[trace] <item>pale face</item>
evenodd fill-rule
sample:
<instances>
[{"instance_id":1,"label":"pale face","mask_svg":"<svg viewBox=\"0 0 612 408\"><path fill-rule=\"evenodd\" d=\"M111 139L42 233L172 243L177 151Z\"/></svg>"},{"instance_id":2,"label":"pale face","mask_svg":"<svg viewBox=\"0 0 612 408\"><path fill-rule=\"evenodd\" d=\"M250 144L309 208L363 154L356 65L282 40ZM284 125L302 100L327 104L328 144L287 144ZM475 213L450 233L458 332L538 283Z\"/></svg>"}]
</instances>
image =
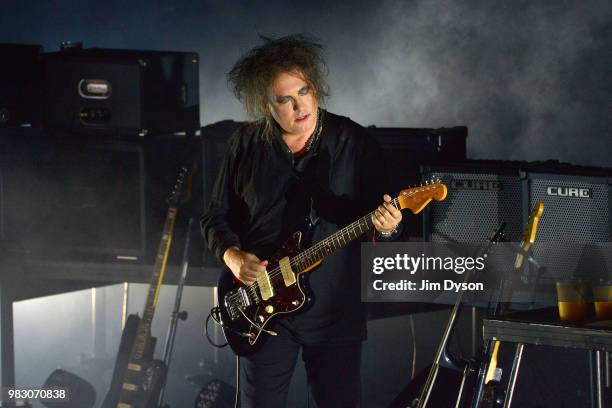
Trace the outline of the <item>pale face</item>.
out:
<instances>
[{"instance_id":1,"label":"pale face","mask_svg":"<svg viewBox=\"0 0 612 408\"><path fill-rule=\"evenodd\" d=\"M272 116L282 129L284 138L298 139L305 137L309 137L316 127L316 120L318 104L314 90L307 83L300 73L292 72L285 72L277 75L270 87L268 98L268 107Z\"/></svg>"}]
</instances>

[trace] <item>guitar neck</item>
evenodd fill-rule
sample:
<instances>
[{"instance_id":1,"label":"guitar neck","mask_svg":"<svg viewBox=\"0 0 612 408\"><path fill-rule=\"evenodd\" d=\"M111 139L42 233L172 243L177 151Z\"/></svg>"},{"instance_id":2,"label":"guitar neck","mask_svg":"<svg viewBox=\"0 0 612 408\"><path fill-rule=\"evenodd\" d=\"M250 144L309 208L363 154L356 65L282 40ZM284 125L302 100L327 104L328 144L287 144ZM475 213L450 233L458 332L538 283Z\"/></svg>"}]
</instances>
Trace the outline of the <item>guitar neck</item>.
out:
<instances>
[{"instance_id":1,"label":"guitar neck","mask_svg":"<svg viewBox=\"0 0 612 408\"><path fill-rule=\"evenodd\" d=\"M372 218L373 211L334 233L291 259L291 265L297 270L303 271L312 265L322 260L334 252L344 247L354 240L368 231L373 227ZM398 197L390 202L399 209Z\"/></svg>"},{"instance_id":2,"label":"guitar neck","mask_svg":"<svg viewBox=\"0 0 612 408\"><path fill-rule=\"evenodd\" d=\"M139 324L135 343L132 358L136 360L141 359L146 349L146 345L151 332L151 326L161 287L165 274L168 256L171 244L177 211L176 207L171 206L168 211L162 235L155 260L154 270L151 279L142 317Z\"/></svg>"}]
</instances>

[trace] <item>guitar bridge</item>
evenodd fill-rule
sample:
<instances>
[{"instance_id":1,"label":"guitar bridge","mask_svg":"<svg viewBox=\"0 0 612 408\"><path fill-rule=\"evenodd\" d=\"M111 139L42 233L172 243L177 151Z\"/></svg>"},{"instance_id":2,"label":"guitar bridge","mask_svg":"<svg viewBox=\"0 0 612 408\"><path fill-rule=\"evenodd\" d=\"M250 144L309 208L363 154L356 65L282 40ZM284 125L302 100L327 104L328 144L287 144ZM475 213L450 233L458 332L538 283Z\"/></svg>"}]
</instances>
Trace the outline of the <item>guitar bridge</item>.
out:
<instances>
[{"instance_id":1,"label":"guitar bridge","mask_svg":"<svg viewBox=\"0 0 612 408\"><path fill-rule=\"evenodd\" d=\"M235 291L228 294L225 298L225 307L232 321L241 316L241 311L247 308L255 303L259 303L259 299L248 292L249 291L242 287Z\"/></svg>"},{"instance_id":2,"label":"guitar bridge","mask_svg":"<svg viewBox=\"0 0 612 408\"><path fill-rule=\"evenodd\" d=\"M240 316L240 313L238 309L239 306L234 304L233 302L226 297L225 302L225 307L228 313L231 320L234 320Z\"/></svg>"},{"instance_id":3,"label":"guitar bridge","mask_svg":"<svg viewBox=\"0 0 612 408\"><path fill-rule=\"evenodd\" d=\"M245 308L251 305L251 303L247 293L245 289L244 291L244 288L239 288L238 291L242 300L242 302L241 306L244 308Z\"/></svg>"}]
</instances>

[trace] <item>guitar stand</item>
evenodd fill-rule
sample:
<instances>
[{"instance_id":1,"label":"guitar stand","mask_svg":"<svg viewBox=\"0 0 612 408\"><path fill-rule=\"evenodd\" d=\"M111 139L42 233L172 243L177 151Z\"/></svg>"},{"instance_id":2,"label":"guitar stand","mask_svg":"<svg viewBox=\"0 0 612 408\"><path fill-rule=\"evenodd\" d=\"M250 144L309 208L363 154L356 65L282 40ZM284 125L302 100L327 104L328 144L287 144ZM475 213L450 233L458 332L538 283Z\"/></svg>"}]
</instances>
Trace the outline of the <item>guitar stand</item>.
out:
<instances>
[{"instance_id":1,"label":"guitar stand","mask_svg":"<svg viewBox=\"0 0 612 408\"><path fill-rule=\"evenodd\" d=\"M175 299L174 307L171 315L164 348L163 359L166 369L169 369L176 333L178 322L179 319L183 321L187 319L187 311L180 311L183 291L189 263L189 256L190 238L193 221L193 217L191 217L188 222L187 230L181 264L181 274L178 282ZM163 382L158 401L158 406L162 408L166 408L170 406L163 403L164 394L166 387L166 381Z\"/></svg>"},{"instance_id":2,"label":"guitar stand","mask_svg":"<svg viewBox=\"0 0 612 408\"><path fill-rule=\"evenodd\" d=\"M476 391L472 403L472 408L479 408L484 398L486 383L486 377L489 371L494 352L495 344L500 340L490 339L486 343L484 354L484 361L478 374ZM523 343L518 343L516 348L507 388L501 400L494 397L493 403L500 407L502 400L504 408L510 407L513 396L516 380L520 366L524 347ZM535 277L530 296L531 300L530 303L532 309L534 305L537 286L539 283L540 277L544 275L546 268L540 265L530 253L526 251L521 247L515 248L517 255L522 255L528 264L533 264L536 268ZM492 310L489 319L507 313L510 302L501 302L502 295L512 286L513 282L510 278L501 281L498 293L498 298L490 309ZM531 273L527 272L520 275L522 283L528 283L530 278ZM520 269L527 269L524 263Z\"/></svg>"}]
</instances>

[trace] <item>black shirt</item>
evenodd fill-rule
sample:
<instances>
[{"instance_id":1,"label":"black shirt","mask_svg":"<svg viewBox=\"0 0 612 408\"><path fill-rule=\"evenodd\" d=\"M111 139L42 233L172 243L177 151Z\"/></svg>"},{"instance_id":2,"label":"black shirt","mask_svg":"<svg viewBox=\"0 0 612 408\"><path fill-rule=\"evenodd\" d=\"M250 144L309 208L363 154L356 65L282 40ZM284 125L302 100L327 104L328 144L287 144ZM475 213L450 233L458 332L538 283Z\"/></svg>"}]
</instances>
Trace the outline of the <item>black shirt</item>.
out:
<instances>
[{"instance_id":1,"label":"black shirt","mask_svg":"<svg viewBox=\"0 0 612 408\"><path fill-rule=\"evenodd\" d=\"M238 246L241 250L254 253L262 260L269 259L294 231L303 226L304 219L309 215L317 222L312 232L311 242L316 243L373 210L382 202L388 180L381 148L364 128L347 118L321 110L323 124L320 136L303 156L296 158L278 134L269 142L263 137L260 126L253 123L244 125L232 135L207 211L201 218L202 233L209 248L221 261L225 250L231 246ZM281 323L290 329L306 344L323 344L353 341L365 338L365 323L360 300L360 242L355 240L344 248L325 258L320 266L308 273L309 287L314 297L312 307L290 318L282 318ZM302 249L310 245L303 242Z\"/></svg>"}]
</instances>

